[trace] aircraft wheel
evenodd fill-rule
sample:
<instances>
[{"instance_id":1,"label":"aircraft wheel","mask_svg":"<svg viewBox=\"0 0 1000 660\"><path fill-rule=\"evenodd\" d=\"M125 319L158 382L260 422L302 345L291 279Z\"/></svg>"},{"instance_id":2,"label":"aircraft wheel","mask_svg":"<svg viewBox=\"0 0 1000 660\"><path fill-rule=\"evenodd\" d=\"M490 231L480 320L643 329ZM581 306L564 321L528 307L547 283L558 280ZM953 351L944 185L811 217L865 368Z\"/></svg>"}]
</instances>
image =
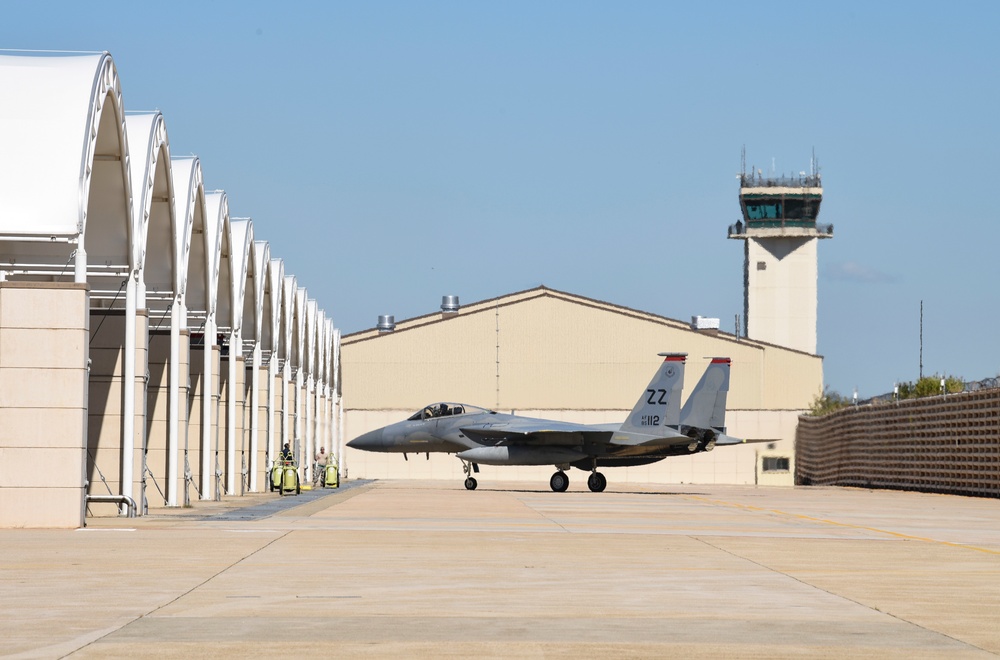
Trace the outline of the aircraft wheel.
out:
<instances>
[{"instance_id":1,"label":"aircraft wheel","mask_svg":"<svg viewBox=\"0 0 1000 660\"><path fill-rule=\"evenodd\" d=\"M593 472L588 478L588 487L593 492L600 492L604 491L607 485L607 481L604 475L598 472Z\"/></svg>"},{"instance_id":2,"label":"aircraft wheel","mask_svg":"<svg viewBox=\"0 0 1000 660\"><path fill-rule=\"evenodd\" d=\"M464 483L466 489L471 490L475 490L478 484L476 479L470 476L471 477L467 477Z\"/></svg>"},{"instance_id":3,"label":"aircraft wheel","mask_svg":"<svg viewBox=\"0 0 1000 660\"><path fill-rule=\"evenodd\" d=\"M569 480L566 474L560 470L553 474L553 475L550 479L550 486L553 491L558 492L563 492L567 490L569 484Z\"/></svg>"}]
</instances>

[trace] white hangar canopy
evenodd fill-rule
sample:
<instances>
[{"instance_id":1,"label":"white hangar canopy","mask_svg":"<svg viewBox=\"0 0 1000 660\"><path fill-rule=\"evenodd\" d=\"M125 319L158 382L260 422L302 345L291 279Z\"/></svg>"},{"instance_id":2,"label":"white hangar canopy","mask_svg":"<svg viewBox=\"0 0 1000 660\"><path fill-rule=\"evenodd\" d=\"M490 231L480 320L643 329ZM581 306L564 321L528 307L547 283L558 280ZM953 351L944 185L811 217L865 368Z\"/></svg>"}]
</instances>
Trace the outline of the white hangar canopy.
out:
<instances>
[{"instance_id":1,"label":"white hangar canopy","mask_svg":"<svg viewBox=\"0 0 1000 660\"><path fill-rule=\"evenodd\" d=\"M171 163L175 187L176 222L174 226L175 290L181 293L186 309L197 310L206 315L209 308L208 250L205 240L206 205L202 171L198 157L174 158Z\"/></svg>"},{"instance_id":2,"label":"white hangar canopy","mask_svg":"<svg viewBox=\"0 0 1000 660\"><path fill-rule=\"evenodd\" d=\"M175 257L175 235L174 190L168 138L163 116L158 112L150 113L128 114L126 118L126 130L131 150L130 170L133 199L132 209L133 225L138 230L139 240L134 242L132 259L139 272L139 308L147 308L146 297L153 299L149 309L164 311L171 305L177 283L176 272L180 266Z\"/></svg>"},{"instance_id":3,"label":"white hangar canopy","mask_svg":"<svg viewBox=\"0 0 1000 660\"><path fill-rule=\"evenodd\" d=\"M270 259L268 267L268 281L270 296L270 317L265 320L271 324L271 338L269 363L273 362L276 365L285 359L285 342L283 321L285 317L284 286L285 277L284 272L284 265L282 259Z\"/></svg>"},{"instance_id":4,"label":"white hangar canopy","mask_svg":"<svg viewBox=\"0 0 1000 660\"><path fill-rule=\"evenodd\" d=\"M252 221L248 218L232 218L229 224L230 232L230 251L229 259L231 282L232 307L230 311L231 320L229 325L242 336L253 339L255 335L254 307L257 301L254 282L254 264L250 255L253 242L253 232Z\"/></svg>"},{"instance_id":5,"label":"white hangar canopy","mask_svg":"<svg viewBox=\"0 0 1000 660\"><path fill-rule=\"evenodd\" d=\"M134 245L141 231L133 223L128 149L119 78L112 58L107 52L88 54L0 54L0 142L3 146L0 172L0 268L10 276L28 279L90 281L94 298L102 297L101 291L117 290L121 277L134 267Z\"/></svg>"}]
</instances>

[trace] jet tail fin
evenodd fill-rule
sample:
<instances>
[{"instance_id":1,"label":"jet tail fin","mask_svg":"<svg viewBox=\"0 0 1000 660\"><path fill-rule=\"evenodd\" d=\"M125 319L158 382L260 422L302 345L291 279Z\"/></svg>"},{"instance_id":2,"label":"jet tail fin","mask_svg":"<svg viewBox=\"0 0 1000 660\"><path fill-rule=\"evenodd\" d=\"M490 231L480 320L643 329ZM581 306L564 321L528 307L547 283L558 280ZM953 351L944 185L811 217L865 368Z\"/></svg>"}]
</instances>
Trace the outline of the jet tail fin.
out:
<instances>
[{"instance_id":1,"label":"jet tail fin","mask_svg":"<svg viewBox=\"0 0 1000 660\"><path fill-rule=\"evenodd\" d=\"M725 432L725 416L730 377L731 358L713 358L702 377L689 396L680 413L680 426L702 429L713 429L721 433Z\"/></svg>"},{"instance_id":2,"label":"jet tail fin","mask_svg":"<svg viewBox=\"0 0 1000 660\"><path fill-rule=\"evenodd\" d=\"M654 434L655 427L670 426L676 427L680 422L680 394L683 383L686 358L687 353L659 353L665 358L625 421L619 431L644 434Z\"/></svg>"}]
</instances>

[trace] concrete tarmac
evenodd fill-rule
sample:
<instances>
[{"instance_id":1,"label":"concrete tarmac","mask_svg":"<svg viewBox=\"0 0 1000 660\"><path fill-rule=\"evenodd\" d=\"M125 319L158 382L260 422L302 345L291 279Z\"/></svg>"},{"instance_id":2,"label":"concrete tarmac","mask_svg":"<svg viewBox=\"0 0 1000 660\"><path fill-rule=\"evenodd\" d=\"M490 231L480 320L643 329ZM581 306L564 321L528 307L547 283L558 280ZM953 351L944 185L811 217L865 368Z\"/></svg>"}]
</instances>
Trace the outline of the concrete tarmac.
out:
<instances>
[{"instance_id":1,"label":"concrete tarmac","mask_svg":"<svg viewBox=\"0 0 1000 660\"><path fill-rule=\"evenodd\" d=\"M345 489L282 498L270 493L197 504L189 509L155 509L140 519L89 519L85 530L0 530L0 655L22 658L249 657L457 657L906 658L983 658L1000 656L1000 500L899 492L811 487L791 489L720 486L611 485L605 493L590 493L578 472L569 492L553 494L544 483L483 483L472 493L451 482L348 482Z\"/></svg>"}]
</instances>

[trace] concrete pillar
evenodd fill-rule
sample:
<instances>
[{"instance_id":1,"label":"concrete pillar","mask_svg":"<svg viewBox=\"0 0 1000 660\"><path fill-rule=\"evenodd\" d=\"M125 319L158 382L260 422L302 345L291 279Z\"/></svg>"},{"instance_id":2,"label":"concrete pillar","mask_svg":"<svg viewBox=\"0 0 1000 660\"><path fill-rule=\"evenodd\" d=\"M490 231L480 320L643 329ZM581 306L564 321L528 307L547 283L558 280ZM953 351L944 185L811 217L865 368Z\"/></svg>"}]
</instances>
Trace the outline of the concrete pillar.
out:
<instances>
[{"instance_id":1,"label":"concrete pillar","mask_svg":"<svg viewBox=\"0 0 1000 660\"><path fill-rule=\"evenodd\" d=\"M264 460L263 446L260 442L262 436L260 430L264 424L266 408L262 405L262 401L266 401L266 392L261 392L261 384L266 383L266 379L262 378L261 353L259 342L255 342L250 366L248 372L250 376L248 380L249 402L248 413L246 417L249 433L249 452L248 463L250 492L259 492L258 475Z\"/></svg>"},{"instance_id":2,"label":"concrete pillar","mask_svg":"<svg viewBox=\"0 0 1000 660\"><path fill-rule=\"evenodd\" d=\"M308 480L308 468L310 457L305 454L303 425L304 419L303 405L305 400L304 391L305 383L303 369L300 365L296 372L294 388L294 430L295 446L298 453L298 459L300 470L300 475L304 480ZM303 471L304 465L307 470Z\"/></svg>"},{"instance_id":3,"label":"concrete pillar","mask_svg":"<svg viewBox=\"0 0 1000 660\"><path fill-rule=\"evenodd\" d=\"M213 483L213 470L212 459L214 455L213 446L216 437L217 407L219 392L215 366L218 362L218 349L216 345L216 326L213 312L206 320L204 328L204 351L202 355L202 378L203 386L201 400L201 468L200 472L201 482L201 499L213 499L215 491Z\"/></svg>"},{"instance_id":4,"label":"concrete pillar","mask_svg":"<svg viewBox=\"0 0 1000 660\"><path fill-rule=\"evenodd\" d=\"M125 391L126 401L130 398L133 402L132 421L132 434L123 436L131 441L133 460L133 495L139 509L139 516L147 513L150 488L159 500L158 505L165 501L159 496L166 482L162 471L155 473L155 483L151 483L149 474L146 470L147 447L146 422L148 411L147 403L149 326L148 309L137 308L132 322L134 335L133 348L134 361L131 396Z\"/></svg>"},{"instance_id":5,"label":"concrete pillar","mask_svg":"<svg viewBox=\"0 0 1000 660\"><path fill-rule=\"evenodd\" d=\"M287 444L294 449L294 439L292 436L292 431L293 401L291 397L293 390L291 383L291 370L289 361L285 360L283 365L281 382L282 400L282 428L281 445Z\"/></svg>"},{"instance_id":6,"label":"concrete pillar","mask_svg":"<svg viewBox=\"0 0 1000 660\"><path fill-rule=\"evenodd\" d=\"M277 366L278 358L273 350L269 357L267 369L267 415L266 424L267 444L265 469L270 469L271 464L275 459L279 435L277 431L277 423L280 418L278 407L280 396L280 389L277 381L278 375Z\"/></svg>"},{"instance_id":7,"label":"concrete pillar","mask_svg":"<svg viewBox=\"0 0 1000 660\"><path fill-rule=\"evenodd\" d=\"M136 399L133 392L136 373L136 279L130 275L126 281L125 294L125 302L122 393L122 451L121 494L135 500L133 485L135 470L135 421ZM141 494L137 501L140 511L144 509Z\"/></svg>"},{"instance_id":8,"label":"concrete pillar","mask_svg":"<svg viewBox=\"0 0 1000 660\"><path fill-rule=\"evenodd\" d=\"M169 335L168 355L169 365L167 377L167 437L166 441L167 451L167 506L178 506L178 476L181 471L182 456L180 446L181 410L181 390L186 391L186 376L182 382L181 369L181 340L182 324L186 322L182 295L176 295L170 309L171 317ZM186 429L186 406L184 406L184 426ZM183 358L186 364L187 349Z\"/></svg>"}]
</instances>

